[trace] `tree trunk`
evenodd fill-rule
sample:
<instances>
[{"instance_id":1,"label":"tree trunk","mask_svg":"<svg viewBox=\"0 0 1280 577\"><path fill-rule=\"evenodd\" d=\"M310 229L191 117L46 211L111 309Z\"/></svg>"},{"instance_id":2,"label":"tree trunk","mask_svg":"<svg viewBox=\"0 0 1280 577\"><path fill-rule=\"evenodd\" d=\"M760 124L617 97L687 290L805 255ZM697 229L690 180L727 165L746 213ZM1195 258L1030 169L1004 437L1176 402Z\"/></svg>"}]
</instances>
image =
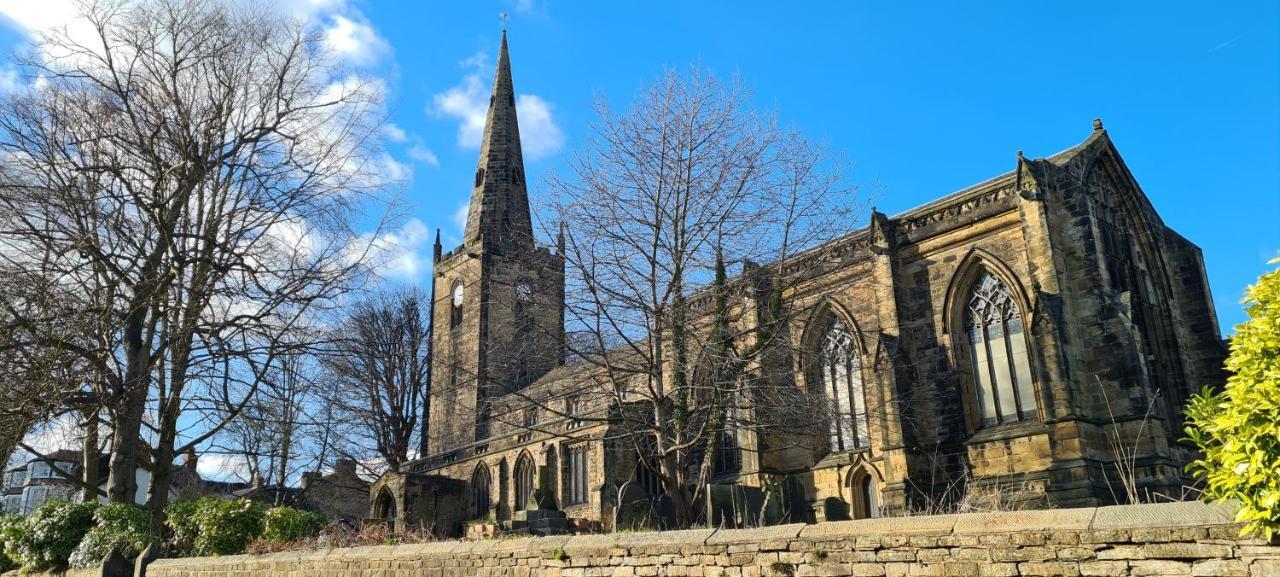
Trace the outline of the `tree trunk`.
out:
<instances>
[{"instance_id":1,"label":"tree trunk","mask_svg":"<svg viewBox=\"0 0 1280 577\"><path fill-rule=\"evenodd\" d=\"M136 472L139 459L139 439L146 396L146 389L135 385L129 387L123 398L123 402L116 412L118 417L113 422L112 453L110 459L107 493L108 500L113 503L136 504L137 492Z\"/></svg>"},{"instance_id":2,"label":"tree trunk","mask_svg":"<svg viewBox=\"0 0 1280 577\"><path fill-rule=\"evenodd\" d=\"M82 480L87 487L98 487L101 483L99 467L99 420L98 409L95 407L85 411L84 429L85 433L82 445L82 462L81 466ZM85 502L96 497L92 491L85 489Z\"/></svg>"}]
</instances>

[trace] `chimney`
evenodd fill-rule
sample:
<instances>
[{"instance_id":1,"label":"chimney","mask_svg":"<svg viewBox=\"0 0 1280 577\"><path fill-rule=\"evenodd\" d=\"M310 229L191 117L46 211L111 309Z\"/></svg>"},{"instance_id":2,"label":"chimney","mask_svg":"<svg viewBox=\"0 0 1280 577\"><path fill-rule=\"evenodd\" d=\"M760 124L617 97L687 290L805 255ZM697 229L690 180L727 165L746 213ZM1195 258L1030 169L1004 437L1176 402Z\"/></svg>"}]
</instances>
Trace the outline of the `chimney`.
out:
<instances>
[{"instance_id":1,"label":"chimney","mask_svg":"<svg viewBox=\"0 0 1280 577\"><path fill-rule=\"evenodd\" d=\"M357 467L356 460L344 458L336 461L334 465L334 474L340 474L346 476L356 476Z\"/></svg>"},{"instance_id":2,"label":"chimney","mask_svg":"<svg viewBox=\"0 0 1280 577\"><path fill-rule=\"evenodd\" d=\"M198 458L199 458L194 449L190 449L184 453L182 466L186 470L192 473L196 473L198 468Z\"/></svg>"}]
</instances>

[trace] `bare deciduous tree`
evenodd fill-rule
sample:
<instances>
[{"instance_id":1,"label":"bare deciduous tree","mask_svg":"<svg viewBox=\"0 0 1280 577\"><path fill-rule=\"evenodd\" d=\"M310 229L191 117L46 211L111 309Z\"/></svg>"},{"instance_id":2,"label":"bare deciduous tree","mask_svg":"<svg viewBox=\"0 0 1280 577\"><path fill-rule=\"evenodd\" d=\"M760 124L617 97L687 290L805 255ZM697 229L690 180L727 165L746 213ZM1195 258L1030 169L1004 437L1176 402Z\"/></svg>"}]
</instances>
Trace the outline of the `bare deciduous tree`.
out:
<instances>
[{"instance_id":1,"label":"bare deciduous tree","mask_svg":"<svg viewBox=\"0 0 1280 577\"><path fill-rule=\"evenodd\" d=\"M698 67L683 73L672 70L644 89L630 109L618 115L600 101L599 118L583 152L572 160L573 178L552 178L550 216L567 227L564 254L569 266L566 295L569 355L592 367L585 391L597 405L614 408L596 416L613 420L624 444L632 445L672 499L679 526L695 522L694 507L712 476L719 449L741 435L810 429L823 413L790 377L797 360L789 327L797 313L787 296L805 277L803 266L819 266L812 258L797 267L755 263L797 263L793 256L847 231L859 207L854 188L843 185L840 163L794 131L780 127L775 117L750 108L750 93L737 82L726 84ZM728 279L727 267L737 267L742 274ZM553 413L563 413L564 407L552 404Z\"/></svg>"},{"instance_id":2,"label":"bare deciduous tree","mask_svg":"<svg viewBox=\"0 0 1280 577\"><path fill-rule=\"evenodd\" d=\"M402 289L355 304L350 315L340 323L341 337L325 361L334 383L332 401L342 414L359 425L357 433L393 469L412 458L416 436L426 429L426 423L422 421L422 406L428 397L429 297L418 289Z\"/></svg>"},{"instance_id":3,"label":"bare deciduous tree","mask_svg":"<svg viewBox=\"0 0 1280 577\"><path fill-rule=\"evenodd\" d=\"M175 457L207 441L240 413L282 358L311 345L288 337L359 281L363 254L351 223L383 185L376 139L380 96L376 88L339 69L319 37L283 16L246 5L225 5L205 0L84 3L81 17L94 31L86 40L63 31L43 36L34 55L18 62L26 76L41 81L9 95L0 106L0 212L7 213L0 267L8 279L58 288L74 305L33 313L12 307L7 310L21 347L52 348L74 354L95 379L89 385L106 409L113 440L108 495L113 502L131 502L136 491L135 468L148 462L153 476L147 505L158 516L166 505Z\"/></svg>"}]
</instances>

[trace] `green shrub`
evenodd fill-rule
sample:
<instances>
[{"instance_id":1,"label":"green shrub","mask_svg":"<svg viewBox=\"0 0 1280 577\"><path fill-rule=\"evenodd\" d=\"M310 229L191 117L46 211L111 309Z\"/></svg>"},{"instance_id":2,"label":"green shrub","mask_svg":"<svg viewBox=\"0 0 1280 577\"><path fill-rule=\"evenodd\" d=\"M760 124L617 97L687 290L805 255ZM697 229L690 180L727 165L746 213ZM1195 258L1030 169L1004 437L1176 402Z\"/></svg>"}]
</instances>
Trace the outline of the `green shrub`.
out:
<instances>
[{"instance_id":1,"label":"green shrub","mask_svg":"<svg viewBox=\"0 0 1280 577\"><path fill-rule=\"evenodd\" d=\"M6 553L20 565L24 572L51 571L63 570L67 567L69 558L81 540L94 525L94 514L99 505L96 500L76 505L60 498L44 502L22 521L20 530L13 541L6 544Z\"/></svg>"},{"instance_id":2,"label":"green shrub","mask_svg":"<svg viewBox=\"0 0 1280 577\"><path fill-rule=\"evenodd\" d=\"M160 542L151 529L151 514L145 510L128 504L116 503L100 507L94 515L95 525L84 537L70 557L70 566L77 568L87 568L97 566L113 549L118 549L121 555L128 559L134 559L149 545Z\"/></svg>"},{"instance_id":3,"label":"green shrub","mask_svg":"<svg viewBox=\"0 0 1280 577\"><path fill-rule=\"evenodd\" d=\"M264 516L262 537L267 540L279 542L294 542L310 538L317 534L324 524L324 518L317 513L299 510L289 507L276 507L266 511Z\"/></svg>"},{"instance_id":4,"label":"green shrub","mask_svg":"<svg viewBox=\"0 0 1280 577\"><path fill-rule=\"evenodd\" d=\"M13 543L22 538L22 535L25 531L25 526L21 517L13 515L0 515L0 573L6 572L19 568L18 562L10 557L6 552L9 544Z\"/></svg>"},{"instance_id":5,"label":"green shrub","mask_svg":"<svg viewBox=\"0 0 1280 577\"><path fill-rule=\"evenodd\" d=\"M166 521L171 533L170 537L169 548L174 552L181 555L193 553L195 536L199 533L198 515L200 499L183 499L170 504L166 509Z\"/></svg>"},{"instance_id":6,"label":"green shrub","mask_svg":"<svg viewBox=\"0 0 1280 577\"><path fill-rule=\"evenodd\" d=\"M264 515L262 506L247 500L225 500L206 497L192 501L181 501L170 506L166 511L169 524L173 531L173 548L179 552L203 556L229 555L242 553L249 542L262 534Z\"/></svg>"},{"instance_id":7,"label":"green shrub","mask_svg":"<svg viewBox=\"0 0 1280 577\"><path fill-rule=\"evenodd\" d=\"M1202 450L1202 458L1190 464L1188 469L1205 476L1204 498L1220 501L1235 499L1243 503L1236 520L1245 523L1244 532L1270 539L1280 530L1280 269L1263 275L1255 285L1247 289L1244 301L1250 319L1238 326L1230 339L1230 354L1225 365L1230 373L1225 389L1219 394L1207 389L1191 399L1187 412L1189 438Z\"/></svg>"}]
</instances>

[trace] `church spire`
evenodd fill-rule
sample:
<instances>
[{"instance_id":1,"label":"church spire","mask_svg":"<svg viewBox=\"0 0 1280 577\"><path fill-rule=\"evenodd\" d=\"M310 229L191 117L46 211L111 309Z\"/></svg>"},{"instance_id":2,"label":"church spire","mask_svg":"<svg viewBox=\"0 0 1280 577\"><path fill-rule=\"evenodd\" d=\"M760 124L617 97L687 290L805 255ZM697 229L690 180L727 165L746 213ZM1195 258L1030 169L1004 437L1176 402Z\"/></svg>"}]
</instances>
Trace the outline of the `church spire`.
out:
<instances>
[{"instance_id":1,"label":"church spire","mask_svg":"<svg viewBox=\"0 0 1280 577\"><path fill-rule=\"evenodd\" d=\"M506 34L504 29L498 59L463 241L469 245L481 243L486 247L504 251L533 247L531 224L515 101Z\"/></svg>"}]
</instances>

